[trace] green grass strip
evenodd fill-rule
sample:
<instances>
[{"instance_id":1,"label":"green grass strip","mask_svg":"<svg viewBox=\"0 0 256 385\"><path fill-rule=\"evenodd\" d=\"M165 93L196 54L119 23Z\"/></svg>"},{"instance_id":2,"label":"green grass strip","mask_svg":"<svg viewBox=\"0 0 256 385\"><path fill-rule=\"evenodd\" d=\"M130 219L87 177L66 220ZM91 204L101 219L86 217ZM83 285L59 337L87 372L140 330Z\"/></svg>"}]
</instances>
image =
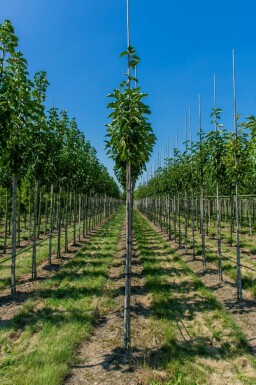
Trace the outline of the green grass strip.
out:
<instances>
[{"instance_id":1,"label":"green grass strip","mask_svg":"<svg viewBox=\"0 0 256 385\"><path fill-rule=\"evenodd\" d=\"M30 250L22 252L22 248L17 248L16 267L16 279L20 278L23 275L31 272L32 259L32 243L26 246L25 250L28 246ZM39 243L36 248L36 263L38 267L42 262L47 260L49 251L49 238L47 234L45 241L43 243L43 239L36 241ZM11 285L11 281L10 270L11 260L9 260L4 263L0 265L0 290L5 288ZM58 240L56 232L56 228L54 235L52 238L52 263L56 259L56 255L57 250ZM73 241L73 224L68 227L68 243ZM62 227L60 242L62 250L65 244L65 233ZM3 259L10 258L10 254L8 254L3 257ZM77 233L78 231L78 225L77 227ZM19 255L20 251L22 253Z\"/></svg>"},{"instance_id":2,"label":"green grass strip","mask_svg":"<svg viewBox=\"0 0 256 385\"><path fill-rule=\"evenodd\" d=\"M21 310L0 332L1 353L0 358L0 376L2 385L56 385L61 384L71 365L74 361L74 354L78 344L88 336L92 329L92 325L99 311L99 306L102 311L110 309L114 306L114 300L106 290L102 291L104 284L108 278L107 272L109 264L115 256L125 210L121 208L117 214L92 238L74 258L70 261L52 278L40 284L33 296L23 306Z\"/></svg>"},{"instance_id":3,"label":"green grass strip","mask_svg":"<svg viewBox=\"0 0 256 385\"><path fill-rule=\"evenodd\" d=\"M147 365L167 373L168 382L153 380L149 385L172 385L176 384L185 385L198 385L211 383L211 376L217 368L220 377L222 374L220 368L223 363L223 368L228 366L234 375L235 380L239 379L244 384L256 384L255 377L244 369L241 364L242 358L255 374L256 363L249 351L246 339L231 317L212 293L204 286L202 282L189 268L181 258L136 210L134 216L134 229L137 243L143 267L143 273L146 279L146 291L152 294L151 309L151 327L153 338L159 341L159 347L149 355Z\"/></svg>"}]
</instances>

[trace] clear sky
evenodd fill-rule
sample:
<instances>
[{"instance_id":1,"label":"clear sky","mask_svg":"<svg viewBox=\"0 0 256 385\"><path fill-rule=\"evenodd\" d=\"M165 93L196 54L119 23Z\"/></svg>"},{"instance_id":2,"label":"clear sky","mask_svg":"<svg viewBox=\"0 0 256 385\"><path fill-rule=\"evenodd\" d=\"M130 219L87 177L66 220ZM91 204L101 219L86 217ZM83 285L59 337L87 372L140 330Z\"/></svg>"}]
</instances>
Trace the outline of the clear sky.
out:
<instances>
[{"instance_id":1,"label":"clear sky","mask_svg":"<svg viewBox=\"0 0 256 385\"><path fill-rule=\"evenodd\" d=\"M256 57L255 26L256 0L218 0L212 1L202 0L184 1L160 0L131 0L131 42L135 47L142 61L138 70L138 75L143 91L150 94L147 101L152 111L151 122L158 139L152 159L153 164L159 151L161 155L168 140L172 148L178 130L180 145L185 139L185 118L190 105L192 113L192 126L194 139L198 128L197 100L200 92L202 103L202 125L205 130L210 130L210 113L213 106L213 72L217 77L217 106L223 109L223 122L226 127L232 129L232 48L235 48L236 58L237 90L237 112L244 116L256 113ZM79 127L96 148L100 159L112 172L112 162L106 157L104 147L105 124L108 116L106 95L123 80L126 69L125 59L119 59L119 55L126 47L126 0L0 0L0 22L10 19L20 40L20 48L29 62L30 75L39 70L46 70L51 85L48 91L47 107L50 107L53 97L56 108L68 110L71 118L76 116Z\"/></svg>"}]
</instances>

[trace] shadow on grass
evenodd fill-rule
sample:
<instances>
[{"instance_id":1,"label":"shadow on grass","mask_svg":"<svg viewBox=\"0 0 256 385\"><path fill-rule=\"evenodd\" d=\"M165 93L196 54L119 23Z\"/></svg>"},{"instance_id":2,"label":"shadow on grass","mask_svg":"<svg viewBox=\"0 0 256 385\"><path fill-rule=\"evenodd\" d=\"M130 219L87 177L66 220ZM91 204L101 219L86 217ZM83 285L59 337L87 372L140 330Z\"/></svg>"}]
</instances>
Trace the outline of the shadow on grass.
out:
<instances>
[{"instance_id":1,"label":"shadow on grass","mask_svg":"<svg viewBox=\"0 0 256 385\"><path fill-rule=\"evenodd\" d=\"M144 268L143 271L146 277L145 293L152 293L153 297L150 308L151 318L162 320L176 322L182 336L184 340L179 340L173 335L165 340L165 344L157 349L151 351L146 357L146 361L149 366L156 369L160 368L164 369L169 365L172 360L178 360L181 365L186 362L193 361L200 356L204 357L207 356L217 360L237 354L231 346L227 345L214 344L212 340L208 337L200 336L193 338L187 333L181 333L181 331L184 327L183 321L187 320L192 321L197 317L198 313L204 313L222 310L221 304L209 292L209 296L205 291L205 287L199 279L194 279L186 268L176 265L173 259L173 265L169 264L173 255L165 246L164 241L153 235L153 232L145 222L139 220L135 226L137 233L136 237L139 250L141 250L141 257ZM135 361L142 365L145 363L145 351L135 355ZM247 350L247 344L241 339L241 344L240 348ZM182 277L181 281L176 280L172 282L172 277ZM105 360L108 361L108 355Z\"/></svg>"},{"instance_id":2,"label":"shadow on grass","mask_svg":"<svg viewBox=\"0 0 256 385\"><path fill-rule=\"evenodd\" d=\"M4 277L6 278L1 278L0 281L0 285L1 289L4 289L6 286L10 286L11 284L11 278L9 277ZM8 270L10 269L9 267Z\"/></svg>"},{"instance_id":3,"label":"shadow on grass","mask_svg":"<svg viewBox=\"0 0 256 385\"><path fill-rule=\"evenodd\" d=\"M27 293L18 293L14 296L10 296L6 297L1 301L0 306L6 306L11 304L15 305L25 303L28 299L35 300L71 300L75 301L87 297L93 297L102 295L102 288L92 284L93 282L99 279L104 281L106 278L106 272L102 269L98 269L98 271L87 271L86 269L79 273L73 270L62 271L50 279L51 288L44 288L44 286ZM38 322L43 322L47 317L47 322L54 324L60 322L65 322L67 315L62 311L46 307L41 310L38 310L33 307L25 311L21 310L20 314L12 318L3 320L3 323L0 322L0 326L8 327L8 329L24 329L27 325L29 328ZM78 270L87 265L84 261L79 261L71 260L72 264L71 268ZM72 309L72 314L68 316L70 318L71 316L77 319L79 316L83 317L84 310ZM79 280L81 280L81 285L79 288ZM86 322L89 320L85 319L83 320ZM66 266L70 267L68 263Z\"/></svg>"},{"instance_id":4,"label":"shadow on grass","mask_svg":"<svg viewBox=\"0 0 256 385\"><path fill-rule=\"evenodd\" d=\"M251 314L255 314L255 307L256 303L255 301L243 299L239 302L237 302L237 300L232 301L228 300L224 301L224 304L227 309L229 309L230 312L234 314L246 314L250 315Z\"/></svg>"},{"instance_id":5,"label":"shadow on grass","mask_svg":"<svg viewBox=\"0 0 256 385\"><path fill-rule=\"evenodd\" d=\"M27 300L27 299L31 297L31 293L18 293L14 295L5 296L5 297L1 299L0 306L0 308L3 307L13 304L21 304Z\"/></svg>"},{"instance_id":6,"label":"shadow on grass","mask_svg":"<svg viewBox=\"0 0 256 385\"><path fill-rule=\"evenodd\" d=\"M170 369L170 365L173 361L175 367L179 361L179 366L181 367L194 361L198 357L210 357L218 361L225 356L230 358L234 355L231 351L231 348L227 344L220 347L213 346L210 340L206 337L199 337L201 336L185 341L178 341L174 339L167 342L164 346L153 348L149 350L145 350L134 348L132 347L129 353L125 352L120 346L105 355L103 360L94 364L79 364L71 366L73 369L88 368L100 366L107 371L116 371L123 374L132 372L138 367L142 368L146 366L154 370L161 370Z\"/></svg>"},{"instance_id":7,"label":"shadow on grass","mask_svg":"<svg viewBox=\"0 0 256 385\"><path fill-rule=\"evenodd\" d=\"M78 321L85 324L92 320L92 314L89 312L85 313L85 312L79 309L74 309L70 312L63 310L55 309L47 306L41 309L25 309L19 314L13 317L11 321L6 319L0 321L0 326L5 327L6 330L22 331L26 329L32 332L37 332L41 329L41 325L44 323L50 324L56 326L65 324L74 321Z\"/></svg>"},{"instance_id":8,"label":"shadow on grass","mask_svg":"<svg viewBox=\"0 0 256 385\"><path fill-rule=\"evenodd\" d=\"M43 270L50 272L58 272L60 270L61 266L62 265L52 263L52 264L43 266Z\"/></svg>"},{"instance_id":9,"label":"shadow on grass","mask_svg":"<svg viewBox=\"0 0 256 385\"><path fill-rule=\"evenodd\" d=\"M194 290L197 290L196 286L193 282L169 283L162 283L155 280L153 283L149 282L147 285L150 291L154 292L154 298L152 302L152 309L154 316L160 319L171 320L177 320L177 317L184 319L192 320L197 317L198 312L202 313L221 309L221 306L214 297L207 298ZM176 296L177 293L181 295Z\"/></svg>"},{"instance_id":10,"label":"shadow on grass","mask_svg":"<svg viewBox=\"0 0 256 385\"><path fill-rule=\"evenodd\" d=\"M114 231L111 235L111 227L116 226L116 221L111 221L108 225L108 230L99 230L96 238L85 244L85 249L80 251L73 259L70 259L64 267L57 265L45 266L45 269L55 270L57 274L50 278L44 278L45 284L36 287L30 292L17 293L17 295L3 298L0 303L0 306L25 304L19 314L13 317L12 313L0 322L0 327L4 327L8 330L22 330L28 328L39 327L38 325L45 322L52 324L59 324L67 322L72 322L72 319L79 320L86 325L93 316L91 310L80 309L75 306L76 302L90 297L95 298L103 295L102 285L107 280L107 267L110 259L114 255L105 249L105 245L102 246L102 239L104 242L104 237L111 237L110 241L106 242L110 245L116 244L116 236ZM71 300L74 305L69 312L70 304L65 311L65 302ZM47 304L52 302L57 305L52 307ZM36 308L38 303L40 303L40 309ZM98 249L98 244L101 244L101 249ZM30 302L26 302L29 298ZM63 267L59 272L60 267ZM62 308L59 311L58 307Z\"/></svg>"}]
</instances>

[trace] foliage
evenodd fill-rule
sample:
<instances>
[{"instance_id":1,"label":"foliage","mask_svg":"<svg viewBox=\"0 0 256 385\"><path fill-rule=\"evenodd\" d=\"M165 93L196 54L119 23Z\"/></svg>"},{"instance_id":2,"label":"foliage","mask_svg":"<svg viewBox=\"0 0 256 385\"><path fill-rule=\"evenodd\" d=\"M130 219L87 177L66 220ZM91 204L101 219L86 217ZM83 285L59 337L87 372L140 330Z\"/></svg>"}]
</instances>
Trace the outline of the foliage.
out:
<instances>
[{"instance_id":1,"label":"foliage","mask_svg":"<svg viewBox=\"0 0 256 385\"><path fill-rule=\"evenodd\" d=\"M27 61L18 49L18 38L10 21L6 20L4 24L0 24L0 184L4 187L10 187L12 175L16 175L19 184L24 184L29 190L36 180L47 190L52 182L57 190L61 186L67 190L82 193L106 193L118 198L120 194L119 189L113 178L109 176L107 169L98 161L96 152L77 125L76 120L68 118L68 113L64 110L59 113L57 108L53 107L46 113L44 104L46 100L46 95L48 83L46 71L40 71L35 74L33 80L29 77Z\"/></svg>"},{"instance_id":2,"label":"foliage","mask_svg":"<svg viewBox=\"0 0 256 385\"><path fill-rule=\"evenodd\" d=\"M150 113L150 108L142 101L147 95L141 92L141 87L130 88L130 81L133 80L137 83L137 79L128 74L128 80L121 83L119 89L116 89L107 96L114 99L107 106L113 110L109 115L111 119L111 123L107 124L107 137L106 144L107 152L115 163L115 172L120 183L125 187L126 175L126 167L127 161L131 163L132 176L134 181L136 180L143 170L150 157L151 152L156 139L147 117ZM129 59L129 64L132 69L139 63L139 59L133 47L128 47L128 50L122 53L121 57L128 55Z\"/></svg>"},{"instance_id":3,"label":"foliage","mask_svg":"<svg viewBox=\"0 0 256 385\"><path fill-rule=\"evenodd\" d=\"M207 133L201 132L200 134L201 140L190 144L190 155L187 150L182 153L175 151L174 156L166 161L166 165L156 171L154 176L150 179L146 185L140 185L136 192L136 197L141 198L148 196L159 194L169 194L173 196L178 193L183 194L187 191L192 188L196 196L200 196L200 187L202 183L207 190L207 195L216 195L216 183L219 183L220 195L233 195L236 181L238 182L240 194L250 194L255 192L256 157L255 148L256 128L255 117L252 116L248 117L248 122L244 123L239 123L237 133L233 132L228 132L219 122L221 109L217 109L212 112L211 117L213 117L212 123L216 123L218 129L211 130Z\"/></svg>"}]
</instances>

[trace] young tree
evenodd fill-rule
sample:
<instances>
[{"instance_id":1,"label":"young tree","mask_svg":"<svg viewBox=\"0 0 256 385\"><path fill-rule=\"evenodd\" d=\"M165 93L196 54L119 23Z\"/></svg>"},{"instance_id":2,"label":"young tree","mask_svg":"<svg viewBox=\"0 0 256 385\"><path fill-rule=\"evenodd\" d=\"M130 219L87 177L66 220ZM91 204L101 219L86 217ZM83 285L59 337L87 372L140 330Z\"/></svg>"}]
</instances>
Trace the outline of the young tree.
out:
<instances>
[{"instance_id":1,"label":"young tree","mask_svg":"<svg viewBox=\"0 0 256 385\"><path fill-rule=\"evenodd\" d=\"M122 82L119 89L115 89L113 93L108 96L114 99L107 106L113 110L109 116L112 122L107 125L107 136L106 147L110 156L115 162L115 168L116 174L121 184L126 190L126 255L125 278L125 295L124 318L124 350L129 350L131 342L130 319L131 274L132 242L132 209L133 201L132 196L136 181L142 170L149 159L155 140L155 136L149 123L146 116L150 114L149 107L143 103L143 99L147 95L142 93L140 87L131 88L131 80L138 81L131 75L131 71L139 64L139 59L133 47L128 44L128 49L120 55L128 57L128 76L127 81Z\"/></svg>"},{"instance_id":2,"label":"young tree","mask_svg":"<svg viewBox=\"0 0 256 385\"><path fill-rule=\"evenodd\" d=\"M16 294L16 284L15 280L16 266L16 202L17 186L19 178L23 175L27 167L30 154L31 140L30 124L34 106L31 97L31 89L32 83L28 78L27 63L21 52L16 50L18 39L14 33L14 28L8 20L0 27L0 48L2 55L0 66L0 100L2 120L0 124L1 132L1 146L0 150L1 162L5 168L6 166L12 175L12 253L11 276L11 290L12 294Z\"/></svg>"}]
</instances>

